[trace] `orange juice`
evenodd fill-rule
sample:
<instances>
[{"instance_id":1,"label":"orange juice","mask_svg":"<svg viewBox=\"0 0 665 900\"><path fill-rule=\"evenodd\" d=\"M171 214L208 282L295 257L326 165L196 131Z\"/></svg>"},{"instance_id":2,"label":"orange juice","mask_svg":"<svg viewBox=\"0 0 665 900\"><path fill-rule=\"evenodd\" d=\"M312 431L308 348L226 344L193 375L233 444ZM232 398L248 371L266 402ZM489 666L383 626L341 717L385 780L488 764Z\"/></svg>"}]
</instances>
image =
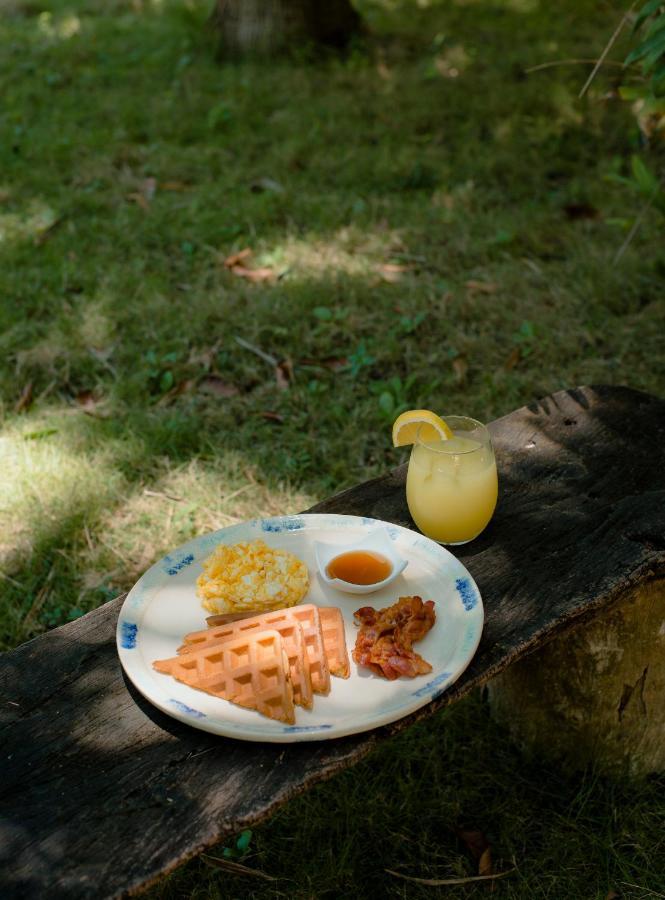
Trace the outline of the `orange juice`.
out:
<instances>
[{"instance_id":1,"label":"orange juice","mask_svg":"<svg viewBox=\"0 0 665 900\"><path fill-rule=\"evenodd\" d=\"M408 507L414 522L425 535L441 543L456 544L468 542L481 533L491 519L498 498L498 480L494 454L487 429L474 420L450 416L445 418L453 431L453 437L447 440L425 441L415 440L410 458L406 489Z\"/></svg>"}]
</instances>

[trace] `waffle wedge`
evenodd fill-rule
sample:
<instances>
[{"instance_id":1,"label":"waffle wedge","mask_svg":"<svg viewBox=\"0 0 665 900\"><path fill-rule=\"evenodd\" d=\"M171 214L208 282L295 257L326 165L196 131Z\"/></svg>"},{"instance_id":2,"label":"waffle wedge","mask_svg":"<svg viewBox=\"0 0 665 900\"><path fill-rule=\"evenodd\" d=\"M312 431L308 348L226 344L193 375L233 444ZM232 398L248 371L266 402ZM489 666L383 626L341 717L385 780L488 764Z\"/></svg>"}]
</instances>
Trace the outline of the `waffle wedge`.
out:
<instances>
[{"instance_id":1,"label":"waffle wedge","mask_svg":"<svg viewBox=\"0 0 665 900\"><path fill-rule=\"evenodd\" d=\"M313 694L310 670L302 627L294 617L281 618L268 624L264 622L265 614L240 621L235 621L202 631L189 634L183 638L184 643L178 648L178 654L183 655L228 641L241 638L245 635L255 635L264 631L266 627L279 633L288 659L290 679L293 687L293 700L296 705L309 709L313 706Z\"/></svg>"},{"instance_id":2,"label":"waffle wedge","mask_svg":"<svg viewBox=\"0 0 665 900\"><path fill-rule=\"evenodd\" d=\"M344 622L341 611L336 607L320 607L319 611L325 651L331 675L348 679L350 672L349 658L346 643Z\"/></svg>"},{"instance_id":3,"label":"waffle wedge","mask_svg":"<svg viewBox=\"0 0 665 900\"><path fill-rule=\"evenodd\" d=\"M167 674L190 686L288 724L295 724L295 714L288 658L283 646L281 635L276 630L263 630L259 633L245 633L234 639L212 644L182 655L153 662L153 666L157 671Z\"/></svg>"},{"instance_id":4,"label":"waffle wedge","mask_svg":"<svg viewBox=\"0 0 665 900\"><path fill-rule=\"evenodd\" d=\"M245 629L264 628L274 628L281 623L299 623L302 630L313 693L328 694L330 689L330 672L324 645L319 608L313 604L304 604L254 616L231 623L219 623L218 616L207 617L208 629L186 635L184 639L184 645L194 642L200 644L208 640L216 640L216 627L224 628L229 624Z\"/></svg>"}]
</instances>

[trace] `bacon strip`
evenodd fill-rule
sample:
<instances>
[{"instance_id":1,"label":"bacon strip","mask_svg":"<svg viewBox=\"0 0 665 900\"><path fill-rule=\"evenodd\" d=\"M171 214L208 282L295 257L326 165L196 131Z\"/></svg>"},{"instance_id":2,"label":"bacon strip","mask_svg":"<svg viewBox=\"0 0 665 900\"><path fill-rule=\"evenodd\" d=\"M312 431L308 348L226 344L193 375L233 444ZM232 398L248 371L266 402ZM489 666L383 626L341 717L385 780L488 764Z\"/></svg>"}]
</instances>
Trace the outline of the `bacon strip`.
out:
<instances>
[{"instance_id":1,"label":"bacon strip","mask_svg":"<svg viewBox=\"0 0 665 900\"><path fill-rule=\"evenodd\" d=\"M390 680L400 677L412 677L432 671L431 665L412 649L413 643L423 638L435 623L434 601L424 601L418 596L400 598L395 605L378 610L368 606L355 611L354 616L360 627L352 655L355 662Z\"/></svg>"}]
</instances>

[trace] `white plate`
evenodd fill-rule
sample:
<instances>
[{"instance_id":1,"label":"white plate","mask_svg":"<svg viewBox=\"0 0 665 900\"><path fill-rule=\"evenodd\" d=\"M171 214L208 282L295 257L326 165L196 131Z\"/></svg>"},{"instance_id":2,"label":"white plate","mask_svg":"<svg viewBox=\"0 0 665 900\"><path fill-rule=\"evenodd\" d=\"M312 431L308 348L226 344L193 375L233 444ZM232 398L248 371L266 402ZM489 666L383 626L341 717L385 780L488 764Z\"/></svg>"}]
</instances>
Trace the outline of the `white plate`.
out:
<instances>
[{"instance_id":1,"label":"white plate","mask_svg":"<svg viewBox=\"0 0 665 900\"><path fill-rule=\"evenodd\" d=\"M471 660L479 643L483 625L483 605L476 584L464 566L449 551L414 531L384 522L399 553L410 561L406 569L393 583L367 597L350 596L326 585L318 575L314 551L316 540L345 545L363 537L378 520L353 516L312 514L253 520L192 539L152 566L130 591L122 607L117 626L117 645L121 664L132 683L155 706L172 717L202 730L245 740L269 742L287 742L329 739L364 731L398 720L435 699L460 676ZM415 649L433 666L431 674L388 681L352 664L349 679L332 678L329 696L315 695L313 710L296 707L296 725L289 726L187 686L151 668L154 660L174 656L184 634L205 628L206 612L196 594L196 580L201 571L201 563L219 543L230 544L259 537L272 547L290 551L305 562L310 572L310 589L303 602L340 607L344 616L349 655L354 647L357 630L352 613L364 604L379 608L395 603L399 596L416 595L435 601L436 624Z\"/></svg>"}]
</instances>

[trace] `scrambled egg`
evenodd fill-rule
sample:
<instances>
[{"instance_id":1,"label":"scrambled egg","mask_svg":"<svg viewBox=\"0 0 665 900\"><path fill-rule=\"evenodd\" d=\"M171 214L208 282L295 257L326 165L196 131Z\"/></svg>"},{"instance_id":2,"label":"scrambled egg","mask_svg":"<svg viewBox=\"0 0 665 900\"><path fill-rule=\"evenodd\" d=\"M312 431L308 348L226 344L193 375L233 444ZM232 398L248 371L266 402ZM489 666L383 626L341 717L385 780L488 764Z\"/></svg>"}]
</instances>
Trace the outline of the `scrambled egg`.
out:
<instances>
[{"instance_id":1,"label":"scrambled egg","mask_svg":"<svg viewBox=\"0 0 665 900\"><path fill-rule=\"evenodd\" d=\"M261 612L295 605L305 596L309 585L309 577L306 565L290 552L269 548L261 538L248 542L240 542L234 545L219 545L202 564L204 570L197 580L197 592L202 599L204 608L214 614L220 613L254 611Z\"/></svg>"}]
</instances>

